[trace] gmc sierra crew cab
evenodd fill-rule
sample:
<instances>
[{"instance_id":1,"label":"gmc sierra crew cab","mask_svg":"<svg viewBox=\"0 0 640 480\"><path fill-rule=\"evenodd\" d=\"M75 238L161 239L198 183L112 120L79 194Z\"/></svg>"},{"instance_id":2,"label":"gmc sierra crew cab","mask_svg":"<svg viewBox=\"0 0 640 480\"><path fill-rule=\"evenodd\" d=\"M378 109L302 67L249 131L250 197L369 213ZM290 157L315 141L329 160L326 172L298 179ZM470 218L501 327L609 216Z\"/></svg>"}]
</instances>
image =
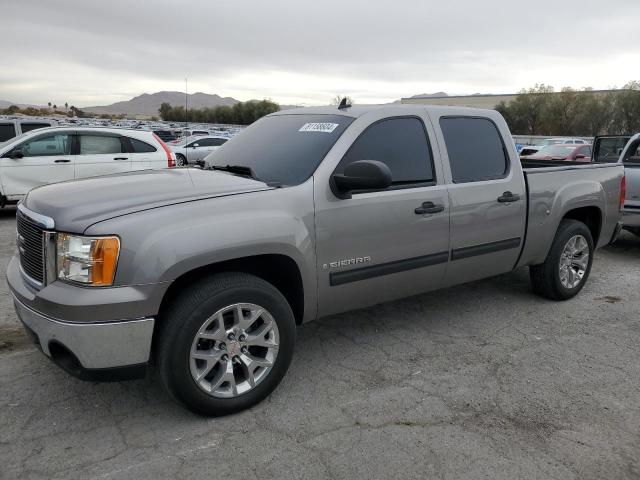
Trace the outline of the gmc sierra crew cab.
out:
<instances>
[{"instance_id":1,"label":"gmc sierra crew cab","mask_svg":"<svg viewBox=\"0 0 640 480\"><path fill-rule=\"evenodd\" d=\"M278 385L292 360L297 325L322 317L500 274L528 265L534 292L553 300L568 300L582 290L591 269L595 249L611 242L620 230L623 165L555 162L520 162L505 120L495 111L450 107L409 105L352 107L344 106L282 111L262 118L216 151L207 161L211 169L180 168L109 175L34 188L17 209L18 254L8 265L7 277L19 317L46 354L67 371L84 379L119 379L140 376L151 361L167 391L189 408L204 415L228 414L255 405Z\"/></svg>"}]
</instances>

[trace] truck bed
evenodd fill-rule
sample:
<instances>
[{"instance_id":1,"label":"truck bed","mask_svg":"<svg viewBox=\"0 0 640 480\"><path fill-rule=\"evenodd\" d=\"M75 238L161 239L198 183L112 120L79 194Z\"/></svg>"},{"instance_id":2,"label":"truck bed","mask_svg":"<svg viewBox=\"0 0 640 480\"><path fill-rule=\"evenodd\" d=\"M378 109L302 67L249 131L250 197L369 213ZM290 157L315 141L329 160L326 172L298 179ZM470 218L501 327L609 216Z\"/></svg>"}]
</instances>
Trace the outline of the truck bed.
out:
<instances>
[{"instance_id":1,"label":"truck bed","mask_svg":"<svg viewBox=\"0 0 640 480\"><path fill-rule=\"evenodd\" d=\"M586 205L602 205L606 210L601 212L601 224L596 246L600 247L609 243L616 228L619 217L619 200L620 184L624 171L622 164L608 164L569 162L553 162L562 164L550 165L546 160L544 165L540 165L541 161L522 161L528 199L527 212L527 230L524 245L518 266L539 264L543 262L554 238L558 225L567 212L582 208Z\"/></svg>"}]
</instances>

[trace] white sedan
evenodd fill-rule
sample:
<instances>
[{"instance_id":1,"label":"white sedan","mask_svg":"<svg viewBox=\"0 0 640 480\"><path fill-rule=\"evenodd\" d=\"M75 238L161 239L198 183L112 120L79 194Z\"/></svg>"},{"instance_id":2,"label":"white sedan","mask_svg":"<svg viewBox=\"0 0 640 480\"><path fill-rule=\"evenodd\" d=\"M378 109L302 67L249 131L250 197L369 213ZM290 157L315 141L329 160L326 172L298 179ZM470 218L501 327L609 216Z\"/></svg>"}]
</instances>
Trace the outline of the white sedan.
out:
<instances>
[{"instance_id":1,"label":"white sedan","mask_svg":"<svg viewBox=\"0 0 640 480\"><path fill-rule=\"evenodd\" d=\"M228 137L208 135L196 135L179 139L169 143L169 148L176 154L176 161L178 166L184 166L189 164L200 163L208 154L217 149L227 141Z\"/></svg>"}]
</instances>

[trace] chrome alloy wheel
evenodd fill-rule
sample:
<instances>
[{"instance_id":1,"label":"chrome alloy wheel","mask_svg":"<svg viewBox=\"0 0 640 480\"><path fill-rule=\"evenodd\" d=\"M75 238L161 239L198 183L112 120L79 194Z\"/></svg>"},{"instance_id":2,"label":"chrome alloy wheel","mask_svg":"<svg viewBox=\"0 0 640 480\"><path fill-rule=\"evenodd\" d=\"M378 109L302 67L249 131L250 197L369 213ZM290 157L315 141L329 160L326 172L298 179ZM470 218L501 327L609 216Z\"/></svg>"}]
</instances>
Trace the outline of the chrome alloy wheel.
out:
<instances>
[{"instance_id":1,"label":"chrome alloy wheel","mask_svg":"<svg viewBox=\"0 0 640 480\"><path fill-rule=\"evenodd\" d=\"M589 264L590 251L587 240L581 235L575 235L569 239L564 248L560 257L560 266L559 270L560 280L563 287L570 289L577 287L581 282L585 274Z\"/></svg>"},{"instance_id":2,"label":"chrome alloy wheel","mask_svg":"<svg viewBox=\"0 0 640 480\"><path fill-rule=\"evenodd\" d=\"M264 308L254 304L242 303L225 306L207 319L196 334L191 347L189 362L192 378L202 390L213 397L224 398L232 398L248 392L267 377L275 362L279 346L279 333L277 324L271 314Z\"/></svg>"}]
</instances>

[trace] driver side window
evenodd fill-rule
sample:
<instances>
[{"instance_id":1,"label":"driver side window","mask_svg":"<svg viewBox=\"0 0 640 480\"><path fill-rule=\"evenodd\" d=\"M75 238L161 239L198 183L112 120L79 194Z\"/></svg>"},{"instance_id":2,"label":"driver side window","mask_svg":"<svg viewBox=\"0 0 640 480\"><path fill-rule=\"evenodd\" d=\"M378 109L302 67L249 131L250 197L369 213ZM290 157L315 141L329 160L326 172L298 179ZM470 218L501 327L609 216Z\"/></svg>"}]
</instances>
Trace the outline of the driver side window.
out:
<instances>
[{"instance_id":1,"label":"driver side window","mask_svg":"<svg viewBox=\"0 0 640 480\"><path fill-rule=\"evenodd\" d=\"M70 137L66 134L52 134L49 135L37 137L26 142L15 148L15 150L21 150L24 157L36 157L45 156L66 155L70 155Z\"/></svg>"},{"instance_id":2,"label":"driver side window","mask_svg":"<svg viewBox=\"0 0 640 480\"><path fill-rule=\"evenodd\" d=\"M385 119L377 122L368 127L355 141L345 155L336 169L336 173L343 173L348 164L361 160L375 160L385 163L390 169L392 176L392 186L397 186L428 183L435 182L435 177L431 153L425 129L421 120L414 117L398 117Z\"/></svg>"}]
</instances>

